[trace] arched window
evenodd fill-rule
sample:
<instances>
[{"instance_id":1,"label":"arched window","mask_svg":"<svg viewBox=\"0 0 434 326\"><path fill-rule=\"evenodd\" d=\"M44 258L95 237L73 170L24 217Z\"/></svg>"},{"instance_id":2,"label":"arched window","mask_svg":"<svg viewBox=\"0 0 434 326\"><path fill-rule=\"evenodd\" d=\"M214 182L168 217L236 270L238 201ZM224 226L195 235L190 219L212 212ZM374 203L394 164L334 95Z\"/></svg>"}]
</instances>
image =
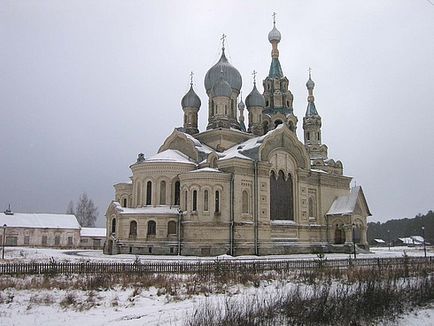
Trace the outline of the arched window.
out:
<instances>
[{"instance_id":1,"label":"arched window","mask_svg":"<svg viewBox=\"0 0 434 326\"><path fill-rule=\"evenodd\" d=\"M180 181L176 181L175 183L174 198L174 205L180 205Z\"/></svg>"},{"instance_id":2,"label":"arched window","mask_svg":"<svg viewBox=\"0 0 434 326\"><path fill-rule=\"evenodd\" d=\"M204 207L203 205L204 209L203 210L207 212L209 209L209 203L208 196L209 198L208 191L209 190L204 190L204 199L203 197Z\"/></svg>"},{"instance_id":3,"label":"arched window","mask_svg":"<svg viewBox=\"0 0 434 326\"><path fill-rule=\"evenodd\" d=\"M225 103L225 115L227 115L227 105Z\"/></svg>"},{"instance_id":4,"label":"arched window","mask_svg":"<svg viewBox=\"0 0 434 326\"><path fill-rule=\"evenodd\" d=\"M245 189L242 193L242 213L248 213L249 211L248 193Z\"/></svg>"},{"instance_id":5,"label":"arched window","mask_svg":"<svg viewBox=\"0 0 434 326\"><path fill-rule=\"evenodd\" d=\"M123 207L127 207L127 198L124 198L123 201L122 207L123 205Z\"/></svg>"},{"instance_id":6,"label":"arched window","mask_svg":"<svg viewBox=\"0 0 434 326\"><path fill-rule=\"evenodd\" d=\"M135 221L131 221L130 223L129 232L129 237L131 238L133 238L137 237L137 222Z\"/></svg>"},{"instance_id":7,"label":"arched window","mask_svg":"<svg viewBox=\"0 0 434 326\"><path fill-rule=\"evenodd\" d=\"M151 220L152 221L148 221L147 228L147 235L156 235L156 222Z\"/></svg>"},{"instance_id":8,"label":"arched window","mask_svg":"<svg viewBox=\"0 0 434 326\"><path fill-rule=\"evenodd\" d=\"M312 197L309 197L308 203L309 211L309 217L316 217L314 203L314 201Z\"/></svg>"},{"instance_id":9,"label":"arched window","mask_svg":"<svg viewBox=\"0 0 434 326\"><path fill-rule=\"evenodd\" d=\"M152 199L152 182L150 181L147 182L146 199L146 205L151 205Z\"/></svg>"},{"instance_id":10,"label":"arched window","mask_svg":"<svg viewBox=\"0 0 434 326\"><path fill-rule=\"evenodd\" d=\"M176 235L177 231L176 230L176 222L174 221L169 221L168 224L168 235Z\"/></svg>"},{"instance_id":11,"label":"arched window","mask_svg":"<svg viewBox=\"0 0 434 326\"><path fill-rule=\"evenodd\" d=\"M161 181L160 184L160 205L165 205L166 203L166 183L165 181Z\"/></svg>"},{"instance_id":12,"label":"arched window","mask_svg":"<svg viewBox=\"0 0 434 326\"><path fill-rule=\"evenodd\" d=\"M307 140L310 140L310 132L307 132Z\"/></svg>"},{"instance_id":13,"label":"arched window","mask_svg":"<svg viewBox=\"0 0 434 326\"><path fill-rule=\"evenodd\" d=\"M294 220L293 197L293 184L291 175L289 173L286 180L283 171L279 171L277 177L273 170L270 177L270 212L272 220Z\"/></svg>"},{"instance_id":14,"label":"arched window","mask_svg":"<svg viewBox=\"0 0 434 326\"><path fill-rule=\"evenodd\" d=\"M217 190L215 193L215 211L216 213L220 212L220 192Z\"/></svg>"},{"instance_id":15,"label":"arched window","mask_svg":"<svg viewBox=\"0 0 434 326\"><path fill-rule=\"evenodd\" d=\"M112 219L111 228L111 232L114 233L116 232L116 219L114 218Z\"/></svg>"},{"instance_id":16,"label":"arched window","mask_svg":"<svg viewBox=\"0 0 434 326\"><path fill-rule=\"evenodd\" d=\"M197 190L194 190L192 194L193 198L192 196L192 205L193 205L192 209L193 211L197 211Z\"/></svg>"},{"instance_id":17,"label":"arched window","mask_svg":"<svg viewBox=\"0 0 434 326\"><path fill-rule=\"evenodd\" d=\"M184 197L183 210L186 211L188 206L187 207L188 199L188 194L186 189L184 192Z\"/></svg>"},{"instance_id":18,"label":"arched window","mask_svg":"<svg viewBox=\"0 0 434 326\"><path fill-rule=\"evenodd\" d=\"M141 206L142 201L141 196L141 183L139 182L137 182L136 200L136 206Z\"/></svg>"},{"instance_id":19,"label":"arched window","mask_svg":"<svg viewBox=\"0 0 434 326\"><path fill-rule=\"evenodd\" d=\"M317 132L317 140L320 141L321 141L320 136L320 132Z\"/></svg>"}]
</instances>

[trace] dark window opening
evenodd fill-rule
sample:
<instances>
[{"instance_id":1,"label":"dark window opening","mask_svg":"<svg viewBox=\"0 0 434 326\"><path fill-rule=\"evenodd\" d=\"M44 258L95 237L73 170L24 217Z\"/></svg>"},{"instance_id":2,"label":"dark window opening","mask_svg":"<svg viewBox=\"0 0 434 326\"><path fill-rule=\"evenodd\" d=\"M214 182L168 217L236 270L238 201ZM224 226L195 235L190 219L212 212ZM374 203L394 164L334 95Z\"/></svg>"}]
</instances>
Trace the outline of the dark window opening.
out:
<instances>
[{"instance_id":1,"label":"dark window opening","mask_svg":"<svg viewBox=\"0 0 434 326\"><path fill-rule=\"evenodd\" d=\"M197 190L194 190L193 193L193 206L192 210L195 211L197 211Z\"/></svg>"},{"instance_id":2,"label":"dark window opening","mask_svg":"<svg viewBox=\"0 0 434 326\"><path fill-rule=\"evenodd\" d=\"M116 219L114 218L113 217L112 222L111 232L114 233L116 232Z\"/></svg>"},{"instance_id":3,"label":"dark window opening","mask_svg":"<svg viewBox=\"0 0 434 326\"><path fill-rule=\"evenodd\" d=\"M168 224L168 235L176 235L177 231L176 230L176 222L174 221L169 221Z\"/></svg>"},{"instance_id":4,"label":"dark window opening","mask_svg":"<svg viewBox=\"0 0 434 326\"><path fill-rule=\"evenodd\" d=\"M291 175L289 173L286 180L283 171L279 171L277 176L277 178L273 170L270 177L270 211L272 220L293 220L294 218L293 214L294 210L293 199L293 184Z\"/></svg>"},{"instance_id":5,"label":"dark window opening","mask_svg":"<svg viewBox=\"0 0 434 326\"><path fill-rule=\"evenodd\" d=\"M152 254L152 250L153 248L152 247L148 247L148 253Z\"/></svg>"},{"instance_id":6,"label":"dark window opening","mask_svg":"<svg viewBox=\"0 0 434 326\"><path fill-rule=\"evenodd\" d=\"M216 213L220 212L220 193L221 192L217 191L215 193L215 211Z\"/></svg>"},{"instance_id":7,"label":"dark window opening","mask_svg":"<svg viewBox=\"0 0 434 326\"><path fill-rule=\"evenodd\" d=\"M125 197L123 200L123 205L121 206L126 207L127 207L127 200Z\"/></svg>"},{"instance_id":8,"label":"dark window opening","mask_svg":"<svg viewBox=\"0 0 434 326\"><path fill-rule=\"evenodd\" d=\"M307 132L307 140L310 140L310 132Z\"/></svg>"},{"instance_id":9,"label":"dark window opening","mask_svg":"<svg viewBox=\"0 0 434 326\"><path fill-rule=\"evenodd\" d=\"M248 201L248 195L247 191L244 190L242 193L242 213L248 213L249 210L247 209L249 208Z\"/></svg>"},{"instance_id":10,"label":"dark window opening","mask_svg":"<svg viewBox=\"0 0 434 326\"><path fill-rule=\"evenodd\" d=\"M154 221L149 221L147 227L147 235L156 235L156 222Z\"/></svg>"},{"instance_id":11,"label":"dark window opening","mask_svg":"<svg viewBox=\"0 0 434 326\"><path fill-rule=\"evenodd\" d=\"M146 201L146 205L151 205L152 193L152 183L153 182L149 181L147 183L147 188Z\"/></svg>"},{"instance_id":12,"label":"dark window opening","mask_svg":"<svg viewBox=\"0 0 434 326\"><path fill-rule=\"evenodd\" d=\"M175 184L174 202L174 205L180 205L180 182L178 181L176 181Z\"/></svg>"},{"instance_id":13,"label":"dark window opening","mask_svg":"<svg viewBox=\"0 0 434 326\"><path fill-rule=\"evenodd\" d=\"M135 238L137 235L137 223L136 221L132 221L130 222L129 233L129 237L131 238Z\"/></svg>"},{"instance_id":14,"label":"dark window opening","mask_svg":"<svg viewBox=\"0 0 434 326\"><path fill-rule=\"evenodd\" d=\"M275 129L278 125L282 124L282 121L281 120L277 120L273 123L275 124Z\"/></svg>"}]
</instances>

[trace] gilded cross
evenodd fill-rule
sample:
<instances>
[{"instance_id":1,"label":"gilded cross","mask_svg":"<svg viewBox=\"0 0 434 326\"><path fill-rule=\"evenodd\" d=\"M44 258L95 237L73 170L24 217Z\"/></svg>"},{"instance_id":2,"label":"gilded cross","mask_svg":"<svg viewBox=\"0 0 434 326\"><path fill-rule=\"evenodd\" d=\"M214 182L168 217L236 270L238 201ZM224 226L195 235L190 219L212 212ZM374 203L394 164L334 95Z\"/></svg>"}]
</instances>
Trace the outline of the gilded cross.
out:
<instances>
[{"instance_id":1,"label":"gilded cross","mask_svg":"<svg viewBox=\"0 0 434 326\"><path fill-rule=\"evenodd\" d=\"M227 36L223 33L221 39L220 39L222 42L222 47L224 50L225 46L225 40Z\"/></svg>"}]
</instances>

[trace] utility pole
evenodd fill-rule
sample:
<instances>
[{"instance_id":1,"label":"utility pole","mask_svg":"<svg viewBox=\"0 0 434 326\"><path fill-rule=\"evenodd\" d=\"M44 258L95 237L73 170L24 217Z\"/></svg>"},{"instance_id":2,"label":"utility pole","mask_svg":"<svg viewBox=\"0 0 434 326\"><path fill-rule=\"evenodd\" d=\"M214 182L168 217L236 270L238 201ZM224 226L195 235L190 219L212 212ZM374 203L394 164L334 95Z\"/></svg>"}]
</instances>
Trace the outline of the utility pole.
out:
<instances>
[{"instance_id":1,"label":"utility pole","mask_svg":"<svg viewBox=\"0 0 434 326\"><path fill-rule=\"evenodd\" d=\"M390 252L391 241L390 234L390 230L389 229L387 230L388 236L388 246Z\"/></svg>"},{"instance_id":2,"label":"utility pole","mask_svg":"<svg viewBox=\"0 0 434 326\"><path fill-rule=\"evenodd\" d=\"M5 223L3 226L3 232L2 247L2 260L4 260L5 250L5 237L7 225Z\"/></svg>"}]
</instances>

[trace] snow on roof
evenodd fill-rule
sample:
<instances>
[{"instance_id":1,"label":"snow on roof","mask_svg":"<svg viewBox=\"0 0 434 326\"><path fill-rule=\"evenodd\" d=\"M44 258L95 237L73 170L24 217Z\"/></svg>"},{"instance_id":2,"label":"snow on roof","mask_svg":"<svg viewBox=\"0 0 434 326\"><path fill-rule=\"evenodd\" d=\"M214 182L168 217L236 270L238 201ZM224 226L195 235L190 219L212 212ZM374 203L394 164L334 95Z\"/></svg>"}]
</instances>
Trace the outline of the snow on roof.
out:
<instances>
[{"instance_id":1,"label":"snow on roof","mask_svg":"<svg viewBox=\"0 0 434 326\"><path fill-rule=\"evenodd\" d=\"M221 173L221 171L217 169L208 167L204 167L206 168L203 168L191 171L189 171L193 173L204 172L214 172Z\"/></svg>"},{"instance_id":2,"label":"snow on roof","mask_svg":"<svg viewBox=\"0 0 434 326\"><path fill-rule=\"evenodd\" d=\"M352 188L349 194L342 196L341 196L336 199L335 200L327 213L327 215L351 215L353 212L356 206L359 193L360 189L360 185Z\"/></svg>"},{"instance_id":3,"label":"snow on roof","mask_svg":"<svg viewBox=\"0 0 434 326\"><path fill-rule=\"evenodd\" d=\"M192 141L197 150L204 153L208 154L215 151L213 149L206 145L201 143L200 141L189 134L185 133L184 133L187 138Z\"/></svg>"},{"instance_id":4,"label":"snow on roof","mask_svg":"<svg viewBox=\"0 0 434 326\"><path fill-rule=\"evenodd\" d=\"M375 242L380 243L386 243L384 240L380 239L374 239Z\"/></svg>"},{"instance_id":5,"label":"snow on roof","mask_svg":"<svg viewBox=\"0 0 434 326\"><path fill-rule=\"evenodd\" d=\"M188 156L182 153L177 150L169 149L165 150L152 156L146 159L145 158L145 162L164 162L183 163L194 164L196 163L192 162Z\"/></svg>"},{"instance_id":6,"label":"snow on roof","mask_svg":"<svg viewBox=\"0 0 434 326\"><path fill-rule=\"evenodd\" d=\"M319 169L311 169L311 171L316 172L323 173L327 174L327 172Z\"/></svg>"},{"instance_id":7,"label":"snow on roof","mask_svg":"<svg viewBox=\"0 0 434 326\"><path fill-rule=\"evenodd\" d=\"M21 213L15 213L12 215L7 215L3 213L0 213L0 224L1 226L5 224L9 227L37 228L49 228L72 229L80 229L80 226L75 216L70 214L43 214Z\"/></svg>"},{"instance_id":8,"label":"snow on roof","mask_svg":"<svg viewBox=\"0 0 434 326\"><path fill-rule=\"evenodd\" d=\"M106 228L96 228L82 227L80 231L80 236L85 237L105 237L106 233Z\"/></svg>"},{"instance_id":9,"label":"snow on roof","mask_svg":"<svg viewBox=\"0 0 434 326\"><path fill-rule=\"evenodd\" d=\"M115 207L118 212L123 215L136 214L142 214L159 215L163 215L172 214L170 215L178 214L178 209L179 208L166 205L158 206L155 207L151 206L142 207L136 208L130 208L122 207L118 202L114 202Z\"/></svg>"}]
</instances>

